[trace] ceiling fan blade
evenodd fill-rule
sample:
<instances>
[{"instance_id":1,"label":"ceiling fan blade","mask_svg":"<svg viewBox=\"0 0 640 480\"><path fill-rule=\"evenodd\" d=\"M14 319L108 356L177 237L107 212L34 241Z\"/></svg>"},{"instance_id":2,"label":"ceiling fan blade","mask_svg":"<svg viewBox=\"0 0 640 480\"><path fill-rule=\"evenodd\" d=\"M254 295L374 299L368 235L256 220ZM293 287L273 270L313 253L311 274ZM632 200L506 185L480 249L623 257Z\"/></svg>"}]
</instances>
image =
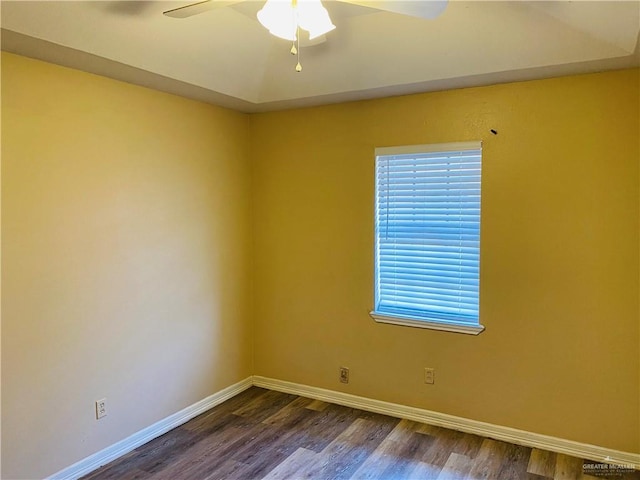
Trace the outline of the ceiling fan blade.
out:
<instances>
[{"instance_id":1,"label":"ceiling fan blade","mask_svg":"<svg viewBox=\"0 0 640 480\"><path fill-rule=\"evenodd\" d=\"M163 12L164 15L174 18L185 18L205 12L214 9L224 7L238 3L244 0L206 0L200 2L173 9Z\"/></svg>"},{"instance_id":2,"label":"ceiling fan blade","mask_svg":"<svg viewBox=\"0 0 640 480\"><path fill-rule=\"evenodd\" d=\"M448 2L447 0L356 0L340 0L349 3L372 8L384 11L422 18L429 19L435 18L444 12Z\"/></svg>"}]
</instances>

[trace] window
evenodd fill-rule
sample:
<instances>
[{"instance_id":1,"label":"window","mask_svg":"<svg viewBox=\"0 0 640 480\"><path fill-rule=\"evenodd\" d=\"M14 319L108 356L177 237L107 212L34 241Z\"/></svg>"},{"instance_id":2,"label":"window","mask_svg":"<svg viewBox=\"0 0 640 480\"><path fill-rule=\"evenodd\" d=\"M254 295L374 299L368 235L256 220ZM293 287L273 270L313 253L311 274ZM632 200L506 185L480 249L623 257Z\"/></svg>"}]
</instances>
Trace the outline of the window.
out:
<instances>
[{"instance_id":1,"label":"window","mask_svg":"<svg viewBox=\"0 0 640 480\"><path fill-rule=\"evenodd\" d=\"M371 315L378 322L389 323L465 333L478 334L485 328L479 324L479 276L481 165L481 142L467 142L461 143L381 148L376 149L375 268L375 307Z\"/></svg>"}]
</instances>

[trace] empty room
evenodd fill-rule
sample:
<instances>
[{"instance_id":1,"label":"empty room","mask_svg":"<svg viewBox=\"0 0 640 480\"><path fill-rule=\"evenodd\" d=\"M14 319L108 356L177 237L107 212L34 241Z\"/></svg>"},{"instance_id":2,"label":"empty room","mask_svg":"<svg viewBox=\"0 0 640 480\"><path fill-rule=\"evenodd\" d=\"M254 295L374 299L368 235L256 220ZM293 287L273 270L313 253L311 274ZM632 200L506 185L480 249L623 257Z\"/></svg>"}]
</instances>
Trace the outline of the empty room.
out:
<instances>
[{"instance_id":1,"label":"empty room","mask_svg":"<svg viewBox=\"0 0 640 480\"><path fill-rule=\"evenodd\" d=\"M639 479L640 475L640 1L281 0L135 1L7 1L1 1L1 479L172 480L345 479Z\"/></svg>"}]
</instances>

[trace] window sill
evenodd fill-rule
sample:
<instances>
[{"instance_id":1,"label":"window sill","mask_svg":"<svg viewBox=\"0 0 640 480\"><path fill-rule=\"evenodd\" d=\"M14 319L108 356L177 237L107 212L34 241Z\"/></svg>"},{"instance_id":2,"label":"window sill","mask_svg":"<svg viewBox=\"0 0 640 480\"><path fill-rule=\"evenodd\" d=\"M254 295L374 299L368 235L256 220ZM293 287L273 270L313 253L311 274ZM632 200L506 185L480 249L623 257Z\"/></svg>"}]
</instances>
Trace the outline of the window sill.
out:
<instances>
[{"instance_id":1,"label":"window sill","mask_svg":"<svg viewBox=\"0 0 640 480\"><path fill-rule=\"evenodd\" d=\"M383 314L371 311L370 315L376 322L404 326L460 333L473 335L477 335L483 331L485 327L481 325L473 325L449 322L437 322L426 320Z\"/></svg>"}]
</instances>

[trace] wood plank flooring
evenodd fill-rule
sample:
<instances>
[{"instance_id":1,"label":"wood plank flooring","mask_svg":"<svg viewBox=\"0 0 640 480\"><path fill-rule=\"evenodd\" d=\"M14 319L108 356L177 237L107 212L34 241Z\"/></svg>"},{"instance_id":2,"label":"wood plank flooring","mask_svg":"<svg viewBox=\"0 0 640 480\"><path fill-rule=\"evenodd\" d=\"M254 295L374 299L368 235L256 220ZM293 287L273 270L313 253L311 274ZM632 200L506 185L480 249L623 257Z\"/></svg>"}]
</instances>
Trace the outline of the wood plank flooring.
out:
<instances>
[{"instance_id":1,"label":"wood plank flooring","mask_svg":"<svg viewBox=\"0 0 640 480\"><path fill-rule=\"evenodd\" d=\"M87 476L84 480L198 480L311 479L315 480L362 479L454 479L590 480L606 478L627 480L640 478L640 473L606 468L594 462L536 449L528 448L477 436L268 390L253 387Z\"/></svg>"}]
</instances>

